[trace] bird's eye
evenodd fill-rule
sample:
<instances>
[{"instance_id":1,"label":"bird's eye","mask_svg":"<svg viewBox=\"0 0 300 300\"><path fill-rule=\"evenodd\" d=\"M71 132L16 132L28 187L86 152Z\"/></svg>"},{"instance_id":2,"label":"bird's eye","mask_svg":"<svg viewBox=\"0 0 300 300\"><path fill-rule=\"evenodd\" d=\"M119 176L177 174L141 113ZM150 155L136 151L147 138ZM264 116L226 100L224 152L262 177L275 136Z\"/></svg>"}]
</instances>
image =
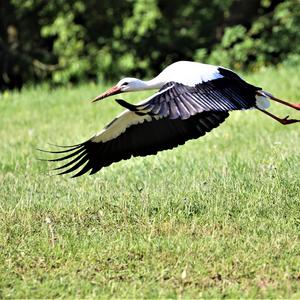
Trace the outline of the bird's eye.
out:
<instances>
[{"instance_id":1,"label":"bird's eye","mask_svg":"<svg viewBox=\"0 0 300 300\"><path fill-rule=\"evenodd\" d=\"M128 82L124 82L123 84L122 82L122 86L124 86L128 85Z\"/></svg>"}]
</instances>

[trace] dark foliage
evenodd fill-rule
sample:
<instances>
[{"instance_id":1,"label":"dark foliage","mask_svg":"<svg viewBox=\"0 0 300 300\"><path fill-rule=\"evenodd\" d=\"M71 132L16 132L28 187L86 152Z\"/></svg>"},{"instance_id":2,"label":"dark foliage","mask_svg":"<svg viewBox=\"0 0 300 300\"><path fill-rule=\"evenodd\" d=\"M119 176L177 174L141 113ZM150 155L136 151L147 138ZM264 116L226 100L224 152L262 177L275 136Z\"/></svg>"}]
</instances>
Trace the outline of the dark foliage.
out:
<instances>
[{"instance_id":1,"label":"dark foliage","mask_svg":"<svg viewBox=\"0 0 300 300\"><path fill-rule=\"evenodd\" d=\"M88 80L116 79L124 75L139 76L150 76L156 73L167 64L181 59L201 61L223 65L237 69L248 67L255 68L288 60L292 61L299 60L300 46L300 0L257 0L249 1L227 0L194 0L190 1L144 0L127 1L111 0L72 0L68 1L60 0L45 1L41 0L0 0L0 89L20 87L27 82L38 82L45 80L58 84Z\"/></svg>"}]
</instances>

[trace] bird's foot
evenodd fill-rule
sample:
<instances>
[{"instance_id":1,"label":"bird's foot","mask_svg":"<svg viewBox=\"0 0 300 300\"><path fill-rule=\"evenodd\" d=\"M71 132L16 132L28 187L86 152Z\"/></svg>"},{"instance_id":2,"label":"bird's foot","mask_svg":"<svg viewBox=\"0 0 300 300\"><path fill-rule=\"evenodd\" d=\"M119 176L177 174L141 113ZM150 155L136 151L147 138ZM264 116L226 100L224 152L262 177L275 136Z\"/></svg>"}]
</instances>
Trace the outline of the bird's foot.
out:
<instances>
[{"instance_id":1,"label":"bird's foot","mask_svg":"<svg viewBox=\"0 0 300 300\"><path fill-rule=\"evenodd\" d=\"M289 116L286 116L286 117L282 119L278 119L279 122L284 125L287 125L295 123L300 122L300 120L294 119L289 119Z\"/></svg>"}]
</instances>

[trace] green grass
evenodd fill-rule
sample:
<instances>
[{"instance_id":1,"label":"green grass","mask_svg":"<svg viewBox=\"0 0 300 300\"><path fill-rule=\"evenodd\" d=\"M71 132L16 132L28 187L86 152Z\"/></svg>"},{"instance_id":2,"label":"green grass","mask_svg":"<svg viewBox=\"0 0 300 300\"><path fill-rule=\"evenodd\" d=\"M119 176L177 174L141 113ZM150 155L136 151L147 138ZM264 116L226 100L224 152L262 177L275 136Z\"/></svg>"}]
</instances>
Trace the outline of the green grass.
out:
<instances>
[{"instance_id":1,"label":"green grass","mask_svg":"<svg viewBox=\"0 0 300 300\"><path fill-rule=\"evenodd\" d=\"M35 147L48 148L47 142L70 145L85 140L123 109L111 99L92 105L88 101L105 88L93 85L75 86L52 90L44 86L25 90L21 93L5 93L0 99L0 154L0 298L44 298L67 297L95 298L124 297L152 298L247 297L300 298L300 127L296 124L284 127L257 111L234 112L224 124L206 136L176 149L145 158L138 158L114 164L95 175L75 179L47 175L48 165L34 158L44 155L35 151ZM299 67L292 70L268 69L245 78L282 98L300 99ZM299 112L273 104L272 111L283 116L287 114L299 118ZM124 98L133 102L148 95L135 93Z\"/></svg>"}]
</instances>

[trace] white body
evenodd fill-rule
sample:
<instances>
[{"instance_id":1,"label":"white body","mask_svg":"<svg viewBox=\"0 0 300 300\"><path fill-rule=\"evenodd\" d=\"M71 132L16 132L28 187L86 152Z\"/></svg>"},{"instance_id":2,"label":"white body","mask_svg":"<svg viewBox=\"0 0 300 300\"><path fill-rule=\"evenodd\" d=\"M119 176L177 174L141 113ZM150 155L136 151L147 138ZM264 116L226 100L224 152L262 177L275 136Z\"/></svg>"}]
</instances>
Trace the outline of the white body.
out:
<instances>
[{"instance_id":1,"label":"white body","mask_svg":"<svg viewBox=\"0 0 300 300\"><path fill-rule=\"evenodd\" d=\"M164 84L171 81L177 82L186 85L191 86L219 78L223 77L218 71L218 67L216 66L194 62L186 61L180 61L175 63L174 63L167 67L156 77L152 80L149 81L150 85L153 82L159 82Z\"/></svg>"}]
</instances>

